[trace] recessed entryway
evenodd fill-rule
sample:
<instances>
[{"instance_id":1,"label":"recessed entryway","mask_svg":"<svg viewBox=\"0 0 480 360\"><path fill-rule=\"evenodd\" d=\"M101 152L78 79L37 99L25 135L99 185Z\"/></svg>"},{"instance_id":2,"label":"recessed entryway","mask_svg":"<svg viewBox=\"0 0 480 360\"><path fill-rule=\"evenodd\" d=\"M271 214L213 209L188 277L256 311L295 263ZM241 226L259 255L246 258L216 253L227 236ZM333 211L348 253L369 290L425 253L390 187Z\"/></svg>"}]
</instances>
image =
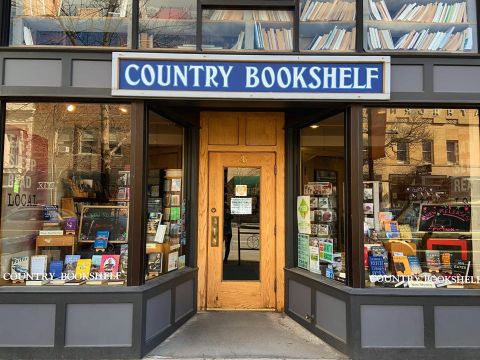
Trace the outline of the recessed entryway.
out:
<instances>
[{"instance_id":1,"label":"recessed entryway","mask_svg":"<svg viewBox=\"0 0 480 360\"><path fill-rule=\"evenodd\" d=\"M348 359L348 357L334 349L284 314L271 312L201 312L196 315L177 331L149 354L145 359L202 358L207 359L213 358L234 359L244 358L311 359L327 359L331 360Z\"/></svg>"}]
</instances>

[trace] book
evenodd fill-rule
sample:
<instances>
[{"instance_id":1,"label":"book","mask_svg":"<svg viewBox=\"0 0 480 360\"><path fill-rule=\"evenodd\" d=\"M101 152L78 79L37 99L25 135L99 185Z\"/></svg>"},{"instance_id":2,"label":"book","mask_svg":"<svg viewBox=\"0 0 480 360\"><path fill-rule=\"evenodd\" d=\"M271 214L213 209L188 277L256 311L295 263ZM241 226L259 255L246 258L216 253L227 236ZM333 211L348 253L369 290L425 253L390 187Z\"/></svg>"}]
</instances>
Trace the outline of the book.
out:
<instances>
[{"instance_id":1,"label":"book","mask_svg":"<svg viewBox=\"0 0 480 360\"><path fill-rule=\"evenodd\" d=\"M186 265L186 255L182 255L178 257L178 269L181 269L185 267Z\"/></svg>"},{"instance_id":2,"label":"book","mask_svg":"<svg viewBox=\"0 0 480 360\"><path fill-rule=\"evenodd\" d=\"M97 231L96 234L96 240L103 240L107 241L109 240L110 232L108 231Z\"/></svg>"},{"instance_id":3,"label":"book","mask_svg":"<svg viewBox=\"0 0 480 360\"><path fill-rule=\"evenodd\" d=\"M47 256L45 255L36 255L31 257L31 263L30 272L32 275L36 275L36 276L45 274L47 269Z\"/></svg>"},{"instance_id":4,"label":"book","mask_svg":"<svg viewBox=\"0 0 480 360\"><path fill-rule=\"evenodd\" d=\"M320 272L320 268L319 259L320 259L319 248L318 246L309 246L309 254L310 252L309 261L309 270L313 272Z\"/></svg>"},{"instance_id":5,"label":"book","mask_svg":"<svg viewBox=\"0 0 480 360\"><path fill-rule=\"evenodd\" d=\"M148 270L149 274L160 274L162 273L163 261L163 253L153 253L148 255Z\"/></svg>"},{"instance_id":6,"label":"book","mask_svg":"<svg viewBox=\"0 0 480 360\"><path fill-rule=\"evenodd\" d=\"M65 279L52 279L47 285L57 286L64 285L66 281Z\"/></svg>"},{"instance_id":7,"label":"book","mask_svg":"<svg viewBox=\"0 0 480 360\"><path fill-rule=\"evenodd\" d=\"M107 285L110 286L119 286L124 285L125 281L126 280L120 280L122 279L117 280L113 279L111 279L107 281Z\"/></svg>"},{"instance_id":8,"label":"book","mask_svg":"<svg viewBox=\"0 0 480 360\"><path fill-rule=\"evenodd\" d=\"M64 285L74 286L86 284L86 280L84 279L73 279L71 280L65 281Z\"/></svg>"},{"instance_id":9,"label":"book","mask_svg":"<svg viewBox=\"0 0 480 360\"><path fill-rule=\"evenodd\" d=\"M368 259L368 263L371 275L384 275L386 274L384 260L383 256L369 256Z\"/></svg>"},{"instance_id":10,"label":"book","mask_svg":"<svg viewBox=\"0 0 480 360\"><path fill-rule=\"evenodd\" d=\"M60 278L62 277L63 267L63 261L61 260L52 260L51 262L50 260L49 271L49 272L54 279Z\"/></svg>"},{"instance_id":11,"label":"book","mask_svg":"<svg viewBox=\"0 0 480 360\"><path fill-rule=\"evenodd\" d=\"M155 235L154 241L158 243L163 243L164 241L167 228L167 225L161 224L159 224Z\"/></svg>"},{"instance_id":12,"label":"book","mask_svg":"<svg viewBox=\"0 0 480 360\"><path fill-rule=\"evenodd\" d=\"M417 256L407 256L408 262L410 266L411 271L413 275L418 275L422 273L422 270L420 262Z\"/></svg>"},{"instance_id":13,"label":"book","mask_svg":"<svg viewBox=\"0 0 480 360\"><path fill-rule=\"evenodd\" d=\"M107 282L107 280L99 279L92 279L90 280L86 280L85 285L95 285L93 286L105 285Z\"/></svg>"},{"instance_id":14,"label":"book","mask_svg":"<svg viewBox=\"0 0 480 360\"><path fill-rule=\"evenodd\" d=\"M117 273L119 268L119 261L120 255L102 255L101 261L100 272L103 273Z\"/></svg>"},{"instance_id":15,"label":"book","mask_svg":"<svg viewBox=\"0 0 480 360\"><path fill-rule=\"evenodd\" d=\"M48 284L51 281L47 279L36 279L34 280L26 280L25 285L28 286L40 286Z\"/></svg>"},{"instance_id":16,"label":"book","mask_svg":"<svg viewBox=\"0 0 480 360\"><path fill-rule=\"evenodd\" d=\"M102 262L102 255L92 255L91 269L90 270L91 273L99 273Z\"/></svg>"},{"instance_id":17,"label":"book","mask_svg":"<svg viewBox=\"0 0 480 360\"><path fill-rule=\"evenodd\" d=\"M439 272L441 268L440 253L440 251L436 250L425 250L425 254L427 266L429 272Z\"/></svg>"},{"instance_id":18,"label":"book","mask_svg":"<svg viewBox=\"0 0 480 360\"><path fill-rule=\"evenodd\" d=\"M399 233L398 221L387 221L385 222L384 223L384 228L386 232L392 232Z\"/></svg>"},{"instance_id":19,"label":"book","mask_svg":"<svg viewBox=\"0 0 480 360\"><path fill-rule=\"evenodd\" d=\"M64 272L67 274L75 274L77 263L80 258L80 255L67 255L65 256L64 265Z\"/></svg>"},{"instance_id":20,"label":"book","mask_svg":"<svg viewBox=\"0 0 480 360\"><path fill-rule=\"evenodd\" d=\"M167 269L168 272L174 270L178 268L178 251L176 251L168 254L168 258Z\"/></svg>"},{"instance_id":21,"label":"book","mask_svg":"<svg viewBox=\"0 0 480 360\"><path fill-rule=\"evenodd\" d=\"M180 178L178 179L171 179L171 190L169 191L176 192L180 192L181 190L181 185L182 179Z\"/></svg>"},{"instance_id":22,"label":"book","mask_svg":"<svg viewBox=\"0 0 480 360\"><path fill-rule=\"evenodd\" d=\"M120 272L122 277L126 277L128 269L128 244L122 244L120 248L119 268L119 272Z\"/></svg>"},{"instance_id":23,"label":"book","mask_svg":"<svg viewBox=\"0 0 480 360\"><path fill-rule=\"evenodd\" d=\"M393 256L393 267L396 275L410 275L412 274L411 270L407 256Z\"/></svg>"},{"instance_id":24,"label":"book","mask_svg":"<svg viewBox=\"0 0 480 360\"><path fill-rule=\"evenodd\" d=\"M28 274L29 270L29 259L28 255L23 257L12 257L11 260L11 275L12 279L16 279L21 280L22 277Z\"/></svg>"},{"instance_id":25,"label":"book","mask_svg":"<svg viewBox=\"0 0 480 360\"><path fill-rule=\"evenodd\" d=\"M77 227L77 218L73 217L71 217L66 219L64 229L67 235L68 234L75 234Z\"/></svg>"},{"instance_id":26,"label":"book","mask_svg":"<svg viewBox=\"0 0 480 360\"><path fill-rule=\"evenodd\" d=\"M170 221L175 221L180 220L180 207L171 207L170 210Z\"/></svg>"},{"instance_id":27,"label":"book","mask_svg":"<svg viewBox=\"0 0 480 360\"><path fill-rule=\"evenodd\" d=\"M468 276L471 264L471 262L470 261L456 260L452 262L452 274L456 276Z\"/></svg>"},{"instance_id":28,"label":"book","mask_svg":"<svg viewBox=\"0 0 480 360\"><path fill-rule=\"evenodd\" d=\"M441 270L447 272L451 273L452 269L452 260L454 259L454 255L450 252L446 251L441 251L440 255L441 265Z\"/></svg>"},{"instance_id":29,"label":"book","mask_svg":"<svg viewBox=\"0 0 480 360\"><path fill-rule=\"evenodd\" d=\"M407 240L411 240L413 236L412 237L412 232L409 224L402 224L397 226L400 232L400 237L403 239Z\"/></svg>"},{"instance_id":30,"label":"book","mask_svg":"<svg viewBox=\"0 0 480 360\"><path fill-rule=\"evenodd\" d=\"M85 279L89 278L90 276L90 272L92 260L90 259L79 259L77 263L77 265L75 273L76 278Z\"/></svg>"}]
</instances>

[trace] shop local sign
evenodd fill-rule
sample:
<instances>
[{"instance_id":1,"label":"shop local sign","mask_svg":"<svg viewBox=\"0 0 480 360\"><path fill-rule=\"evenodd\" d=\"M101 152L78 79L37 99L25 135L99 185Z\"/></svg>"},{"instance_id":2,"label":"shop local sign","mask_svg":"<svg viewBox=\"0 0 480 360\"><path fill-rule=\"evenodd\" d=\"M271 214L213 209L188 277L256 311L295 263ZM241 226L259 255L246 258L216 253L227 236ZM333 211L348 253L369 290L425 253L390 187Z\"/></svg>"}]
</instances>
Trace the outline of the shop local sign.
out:
<instances>
[{"instance_id":1,"label":"shop local sign","mask_svg":"<svg viewBox=\"0 0 480 360\"><path fill-rule=\"evenodd\" d=\"M176 98L289 99L307 100L314 99L359 99L388 100L390 96L390 57L382 56L290 56L175 54L129 53L113 53L112 96L126 96Z\"/></svg>"}]
</instances>

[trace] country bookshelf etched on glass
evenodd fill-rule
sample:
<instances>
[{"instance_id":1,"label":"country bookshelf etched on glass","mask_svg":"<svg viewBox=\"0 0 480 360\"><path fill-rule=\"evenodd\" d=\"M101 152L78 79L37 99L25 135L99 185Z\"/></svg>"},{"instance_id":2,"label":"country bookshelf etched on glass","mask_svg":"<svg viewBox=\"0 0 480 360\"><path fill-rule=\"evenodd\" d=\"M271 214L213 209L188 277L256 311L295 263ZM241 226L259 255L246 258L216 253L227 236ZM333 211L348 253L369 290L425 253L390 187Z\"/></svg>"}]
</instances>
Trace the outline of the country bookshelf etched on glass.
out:
<instances>
[{"instance_id":1,"label":"country bookshelf etched on glass","mask_svg":"<svg viewBox=\"0 0 480 360\"><path fill-rule=\"evenodd\" d=\"M443 0L435 2L424 0L413 2L405 0L364 0L364 48L368 50L407 51L430 52L434 51L449 52L477 52L477 24L475 0Z\"/></svg>"},{"instance_id":2,"label":"country bookshelf etched on glass","mask_svg":"<svg viewBox=\"0 0 480 360\"><path fill-rule=\"evenodd\" d=\"M356 2L351 0L301 0L300 5L300 50L309 51L333 51L338 52L355 50L355 44L356 30L355 26L356 14Z\"/></svg>"},{"instance_id":3,"label":"country bookshelf etched on glass","mask_svg":"<svg viewBox=\"0 0 480 360\"><path fill-rule=\"evenodd\" d=\"M129 36L131 25L131 0L12 0L10 44L16 46L52 46L88 46L111 47L127 47L129 43Z\"/></svg>"},{"instance_id":4,"label":"country bookshelf etched on glass","mask_svg":"<svg viewBox=\"0 0 480 360\"><path fill-rule=\"evenodd\" d=\"M197 2L194 0L140 0L139 7L139 13L140 17L139 24L139 47L143 49L148 48L165 48L192 51L196 51L196 32Z\"/></svg>"},{"instance_id":5,"label":"country bookshelf etched on glass","mask_svg":"<svg viewBox=\"0 0 480 360\"><path fill-rule=\"evenodd\" d=\"M202 50L220 50L243 51L248 50L271 51L293 51L293 11L283 10L237 10L209 9L202 12Z\"/></svg>"}]
</instances>

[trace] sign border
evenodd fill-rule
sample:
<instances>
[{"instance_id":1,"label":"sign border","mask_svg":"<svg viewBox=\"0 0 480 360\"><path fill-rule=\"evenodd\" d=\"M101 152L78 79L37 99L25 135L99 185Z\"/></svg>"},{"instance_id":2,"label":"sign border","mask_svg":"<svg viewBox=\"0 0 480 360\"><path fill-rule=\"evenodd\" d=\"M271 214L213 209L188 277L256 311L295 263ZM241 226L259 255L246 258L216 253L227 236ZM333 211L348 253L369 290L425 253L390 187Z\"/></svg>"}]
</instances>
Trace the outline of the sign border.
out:
<instances>
[{"instance_id":1,"label":"sign border","mask_svg":"<svg viewBox=\"0 0 480 360\"><path fill-rule=\"evenodd\" d=\"M315 56L293 55L240 55L184 53L180 54L174 53L152 53L130 52L112 52L112 96L121 97L147 97L199 99L210 99L215 98L230 99L297 100L390 100L390 94L391 56ZM119 89L120 71L120 59L155 60L174 60L207 61L239 62L243 61L263 63L267 61L271 62L294 63L298 64L315 62L324 63L359 63L363 64L383 62L383 93L312 93L308 92L302 93L258 92L199 91L145 90Z\"/></svg>"}]
</instances>

